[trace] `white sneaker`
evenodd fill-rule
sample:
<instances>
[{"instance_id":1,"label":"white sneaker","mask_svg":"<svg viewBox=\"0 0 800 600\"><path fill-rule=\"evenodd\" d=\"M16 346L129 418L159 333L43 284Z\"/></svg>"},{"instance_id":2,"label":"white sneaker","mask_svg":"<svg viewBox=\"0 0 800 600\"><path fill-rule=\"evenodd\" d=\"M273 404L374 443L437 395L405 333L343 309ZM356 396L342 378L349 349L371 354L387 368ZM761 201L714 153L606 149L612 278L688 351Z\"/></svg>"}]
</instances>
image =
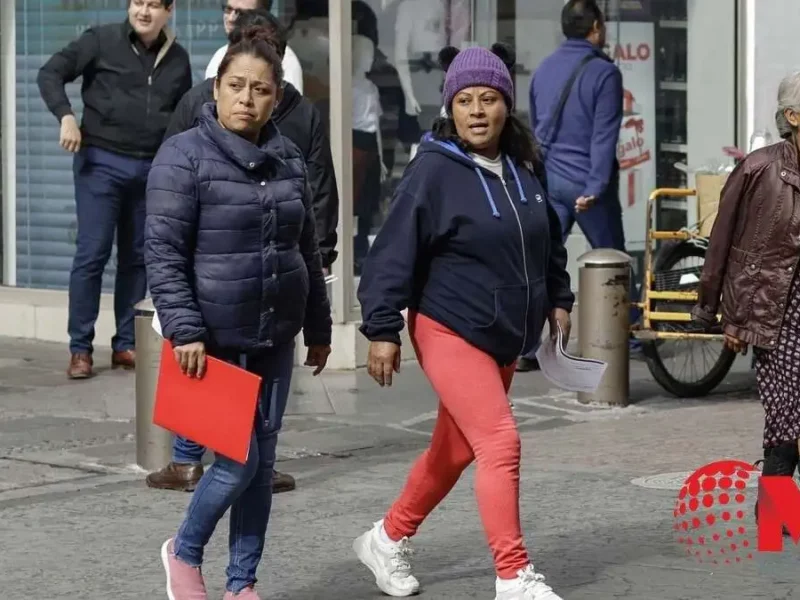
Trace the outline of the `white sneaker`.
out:
<instances>
[{"instance_id":1,"label":"white sneaker","mask_svg":"<svg viewBox=\"0 0 800 600\"><path fill-rule=\"evenodd\" d=\"M419 582L411 573L410 557L413 553L408 539L404 538L397 543L388 543L382 540L381 535L383 520L374 523L374 527L357 538L353 543L353 549L361 562L368 567L375 577L378 588L387 595L397 597L404 597L416 594L419 590Z\"/></svg>"},{"instance_id":2,"label":"white sneaker","mask_svg":"<svg viewBox=\"0 0 800 600\"><path fill-rule=\"evenodd\" d=\"M544 583L545 579L544 575L535 572L533 565L530 565L524 569L517 572L517 579L509 580L503 580L498 578L496 582L496 596L495 600L564 600L554 592L551 587Z\"/></svg>"}]
</instances>

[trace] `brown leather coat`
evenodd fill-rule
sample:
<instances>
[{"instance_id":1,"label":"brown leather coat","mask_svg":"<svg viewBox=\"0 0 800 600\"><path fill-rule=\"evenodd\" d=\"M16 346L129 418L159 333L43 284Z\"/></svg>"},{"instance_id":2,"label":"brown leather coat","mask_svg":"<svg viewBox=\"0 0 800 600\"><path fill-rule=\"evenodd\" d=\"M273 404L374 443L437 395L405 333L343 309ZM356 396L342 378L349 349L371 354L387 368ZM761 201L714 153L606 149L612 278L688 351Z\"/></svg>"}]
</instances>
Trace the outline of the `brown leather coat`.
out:
<instances>
[{"instance_id":1,"label":"brown leather coat","mask_svg":"<svg viewBox=\"0 0 800 600\"><path fill-rule=\"evenodd\" d=\"M722 191L719 210L711 235L699 288L699 301L693 312L695 319L712 323L721 304L722 322L725 332L753 346L766 349L774 348L783 320L790 288L800 257L800 173L797 148L792 141L783 141L754 152L747 156L730 175Z\"/></svg>"}]
</instances>

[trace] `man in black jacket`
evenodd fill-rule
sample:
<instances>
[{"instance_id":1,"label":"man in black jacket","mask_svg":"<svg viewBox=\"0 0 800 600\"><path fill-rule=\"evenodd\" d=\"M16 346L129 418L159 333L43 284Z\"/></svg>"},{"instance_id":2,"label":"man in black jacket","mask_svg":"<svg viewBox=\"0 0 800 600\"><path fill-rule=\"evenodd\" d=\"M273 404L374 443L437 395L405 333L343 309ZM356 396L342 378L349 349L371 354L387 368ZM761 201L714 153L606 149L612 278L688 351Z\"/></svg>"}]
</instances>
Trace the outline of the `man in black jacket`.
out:
<instances>
[{"instance_id":1,"label":"man in black jacket","mask_svg":"<svg viewBox=\"0 0 800 600\"><path fill-rule=\"evenodd\" d=\"M146 296L146 279L143 251L146 182L151 161L158 149L172 113L181 97L192 87L189 57L166 26L173 9L173 0L131 0L125 22L93 27L51 57L39 71L38 84L44 102L60 123L60 146L74 154L75 197L78 229L76 247L69 285L69 332L71 359L67 374L71 379L83 379L92 376L94 327L98 315L103 271L110 257L115 236L117 240L117 266L114 299L117 334L112 338L112 367L135 367L134 305ZM83 119L79 128L64 86L80 77L82 81Z\"/></svg>"},{"instance_id":2,"label":"man in black jacket","mask_svg":"<svg viewBox=\"0 0 800 600\"><path fill-rule=\"evenodd\" d=\"M327 272L336 258L338 211L338 195L329 144L318 110L289 83L284 82L284 94L272 117L282 134L296 145L304 156L312 191L317 234L323 267ZM203 474L202 459L205 448L189 440L176 436L173 449L173 460L161 470L147 475L146 482L150 488L192 491ZM191 89L180 101L170 122L164 140L193 128L205 103L213 101L214 78L210 78ZM286 45L286 34L278 20L266 10L241 11L229 38L231 44L237 43L243 28L257 26L271 30L278 52L282 58ZM294 477L275 471L273 477L273 493L292 491L295 487Z\"/></svg>"},{"instance_id":3,"label":"man in black jacket","mask_svg":"<svg viewBox=\"0 0 800 600\"><path fill-rule=\"evenodd\" d=\"M339 200L329 141L318 109L290 83L284 82L283 98L276 108L272 118L283 135L297 145L305 158L308 174L313 196L313 206L316 218L316 229L323 267L327 272L336 258L338 211ZM209 78L191 89L180 101L170 122L164 139L192 128L199 117L203 104L213 101L214 78ZM278 46L277 50L282 58L286 47L286 37L285 30L277 19L269 12L259 9L241 12L230 35L230 43L237 39L244 27L255 26L264 27L273 31Z\"/></svg>"}]
</instances>

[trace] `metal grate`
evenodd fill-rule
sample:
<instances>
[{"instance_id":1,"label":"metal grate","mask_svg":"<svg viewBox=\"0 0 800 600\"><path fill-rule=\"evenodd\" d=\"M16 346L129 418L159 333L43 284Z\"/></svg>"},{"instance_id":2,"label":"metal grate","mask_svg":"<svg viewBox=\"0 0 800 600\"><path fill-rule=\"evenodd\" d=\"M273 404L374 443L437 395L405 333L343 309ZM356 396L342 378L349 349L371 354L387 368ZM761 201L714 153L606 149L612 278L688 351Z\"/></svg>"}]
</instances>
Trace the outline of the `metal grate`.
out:
<instances>
[{"instance_id":1,"label":"metal grate","mask_svg":"<svg viewBox=\"0 0 800 600\"><path fill-rule=\"evenodd\" d=\"M656 272L654 278L654 291L692 291L697 289L702 271L702 266L696 266L666 271Z\"/></svg>"}]
</instances>

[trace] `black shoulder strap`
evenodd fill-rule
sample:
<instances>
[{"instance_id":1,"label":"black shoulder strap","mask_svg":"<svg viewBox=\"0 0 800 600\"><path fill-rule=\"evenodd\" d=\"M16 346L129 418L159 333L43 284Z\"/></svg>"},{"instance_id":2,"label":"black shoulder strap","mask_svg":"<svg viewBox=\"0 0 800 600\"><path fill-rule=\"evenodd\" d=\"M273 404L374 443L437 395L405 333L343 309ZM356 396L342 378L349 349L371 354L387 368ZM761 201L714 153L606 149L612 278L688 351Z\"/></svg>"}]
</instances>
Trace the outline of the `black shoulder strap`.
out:
<instances>
[{"instance_id":1,"label":"black shoulder strap","mask_svg":"<svg viewBox=\"0 0 800 600\"><path fill-rule=\"evenodd\" d=\"M545 135L539 142L543 149L551 142L551 138L558 129L563 111L575 82L583 70L589 62L597 57L593 52L584 57L576 67L564 87L558 102L552 115Z\"/></svg>"}]
</instances>

